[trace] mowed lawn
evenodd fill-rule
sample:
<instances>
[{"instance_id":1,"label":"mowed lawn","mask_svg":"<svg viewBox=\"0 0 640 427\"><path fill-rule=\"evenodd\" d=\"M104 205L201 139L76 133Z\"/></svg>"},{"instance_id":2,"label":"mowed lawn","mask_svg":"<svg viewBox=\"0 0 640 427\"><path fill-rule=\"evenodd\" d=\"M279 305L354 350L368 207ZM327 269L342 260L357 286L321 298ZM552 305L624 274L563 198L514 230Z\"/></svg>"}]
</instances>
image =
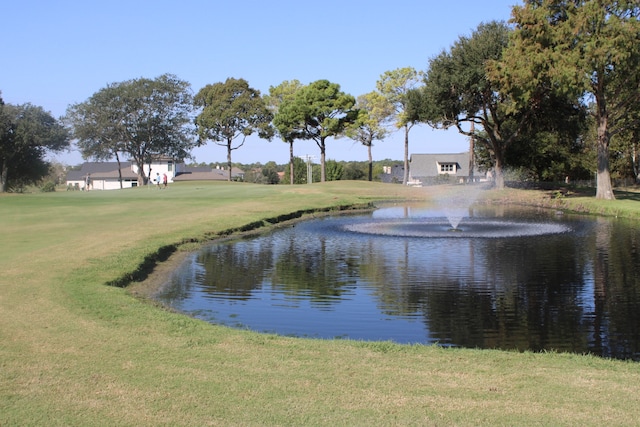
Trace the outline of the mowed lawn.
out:
<instances>
[{"instance_id":1,"label":"mowed lawn","mask_svg":"<svg viewBox=\"0 0 640 427\"><path fill-rule=\"evenodd\" d=\"M144 188L106 192L65 192L0 196L0 426L96 426L421 425L636 425L640 423L640 364L567 354L543 354L456 349L336 340L299 339L241 331L213 325L168 311L109 283L124 281L150 260L164 257L166 248L184 251L223 232L294 212L364 203L376 200L428 200L435 189L362 182L335 182L300 186L266 186L236 183L175 184L166 190ZM496 198L529 200L542 194L522 192Z\"/></svg>"}]
</instances>

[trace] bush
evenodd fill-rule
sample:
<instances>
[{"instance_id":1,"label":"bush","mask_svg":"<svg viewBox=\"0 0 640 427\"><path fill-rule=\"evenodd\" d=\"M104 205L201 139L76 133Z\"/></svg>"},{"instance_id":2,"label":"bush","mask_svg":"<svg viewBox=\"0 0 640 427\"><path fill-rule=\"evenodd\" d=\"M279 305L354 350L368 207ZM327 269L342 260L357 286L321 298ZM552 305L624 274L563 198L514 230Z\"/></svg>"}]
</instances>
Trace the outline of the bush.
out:
<instances>
[{"instance_id":1,"label":"bush","mask_svg":"<svg viewBox=\"0 0 640 427\"><path fill-rule=\"evenodd\" d=\"M41 192L55 192L55 183L51 181L47 181L47 182L43 184L41 188L40 187Z\"/></svg>"}]
</instances>

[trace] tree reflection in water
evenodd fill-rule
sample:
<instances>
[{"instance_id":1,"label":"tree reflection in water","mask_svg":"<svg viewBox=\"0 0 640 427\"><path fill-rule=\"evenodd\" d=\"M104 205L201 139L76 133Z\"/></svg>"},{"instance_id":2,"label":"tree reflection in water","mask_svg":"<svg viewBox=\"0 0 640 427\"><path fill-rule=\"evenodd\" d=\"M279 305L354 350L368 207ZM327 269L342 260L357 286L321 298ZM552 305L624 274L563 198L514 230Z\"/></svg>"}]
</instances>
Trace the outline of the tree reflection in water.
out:
<instances>
[{"instance_id":1,"label":"tree reflection in water","mask_svg":"<svg viewBox=\"0 0 640 427\"><path fill-rule=\"evenodd\" d=\"M311 220L252 239L213 244L192 255L174 275L158 299L175 308L215 323L286 335L377 340L484 348L566 351L640 360L640 256L638 249L640 235L634 224L619 220L560 215L548 211L482 207L470 209L467 221L491 221L562 224L552 232L535 235L481 238L411 237L349 231L354 224L369 223L382 227L402 221L437 221L439 211L403 207L376 211L372 214Z\"/></svg>"}]
</instances>

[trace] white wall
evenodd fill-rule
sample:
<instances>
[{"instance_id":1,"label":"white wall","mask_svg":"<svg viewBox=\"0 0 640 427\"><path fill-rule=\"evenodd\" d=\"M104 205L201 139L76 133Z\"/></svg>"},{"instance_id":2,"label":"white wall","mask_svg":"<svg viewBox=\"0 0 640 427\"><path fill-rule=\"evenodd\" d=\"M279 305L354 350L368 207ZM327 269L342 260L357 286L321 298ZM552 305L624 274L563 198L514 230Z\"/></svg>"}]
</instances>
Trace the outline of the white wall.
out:
<instances>
[{"instance_id":1,"label":"white wall","mask_svg":"<svg viewBox=\"0 0 640 427\"><path fill-rule=\"evenodd\" d=\"M147 164L143 165L144 176L151 176L151 180L155 180L156 173L159 173L161 176L166 173L168 178L168 182L172 182L177 172L179 172L183 165L175 162L172 163L172 169L173 170L169 171L169 161L164 161L160 162L155 162L151 163L151 175L149 175L149 165ZM138 170L138 166L132 163L132 171L137 174Z\"/></svg>"},{"instance_id":2,"label":"white wall","mask_svg":"<svg viewBox=\"0 0 640 427\"><path fill-rule=\"evenodd\" d=\"M91 190L113 190L120 189L120 185L119 181L115 180L93 180ZM137 186L137 181L123 180L122 184L122 188L130 188L134 186L134 182Z\"/></svg>"}]
</instances>

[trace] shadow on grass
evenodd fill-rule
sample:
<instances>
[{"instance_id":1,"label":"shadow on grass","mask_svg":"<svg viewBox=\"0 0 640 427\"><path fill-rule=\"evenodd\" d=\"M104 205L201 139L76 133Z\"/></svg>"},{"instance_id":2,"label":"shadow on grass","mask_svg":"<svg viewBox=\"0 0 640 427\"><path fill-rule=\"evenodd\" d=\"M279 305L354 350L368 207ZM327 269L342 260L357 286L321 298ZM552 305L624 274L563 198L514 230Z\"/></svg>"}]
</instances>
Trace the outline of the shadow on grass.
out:
<instances>
[{"instance_id":1,"label":"shadow on grass","mask_svg":"<svg viewBox=\"0 0 640 427\"><path fill-rule=\"evenodd\" d=\"M623 200L640 201L640 190L638 191L620 190L614 190L615 195L617 200Z\"/></svg>"}]
</instances>

